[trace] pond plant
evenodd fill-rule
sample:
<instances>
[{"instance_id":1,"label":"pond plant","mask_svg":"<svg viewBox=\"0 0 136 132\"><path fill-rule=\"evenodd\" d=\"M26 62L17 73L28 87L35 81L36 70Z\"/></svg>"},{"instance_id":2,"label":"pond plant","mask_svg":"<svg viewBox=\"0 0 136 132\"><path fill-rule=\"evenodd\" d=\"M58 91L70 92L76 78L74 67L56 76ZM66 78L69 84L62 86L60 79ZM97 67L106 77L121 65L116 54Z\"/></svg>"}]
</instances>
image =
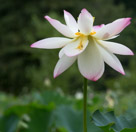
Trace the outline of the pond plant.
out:
<instances>
[{"instance_id":1,"label":"pond plant","mask_svg":"<svg viewBox=\"0 0 136 132\"><path fill-rule=\"evenodd\" d=\"M66 24L63 24L57 20L53 19L49 16L45 16L45 19L59 32L66 37L56 37L46 38L32 44L31 47L33 48L52 49L61 48L60 52L59 53L59 59L54 70L54 79L66 70L77 60L79 70L84 79L83 113L83 132L87 132L87 80L96 81L103 75L105 68L105 63L107 64L115 70L119 72L124 75L125 75L124 69L123 68L119 60L114 54L125 55L134 55L132 51L127 47L121 44L113 42L108 41L119 36L120 32L126 28L131 22L131 18L121 18L114 21L112 23L106 24L97 25L93 26L95 19L87 10L88 9L82 9L77 21L75 19L70 13L64 10L64 17ZM101 119L109 115L110 116L114 117L113 113L108 113L104 115L97 111L94 115L93 119L94 119L96 125L100 127L103 122L107 122L103 119L103 120ZM108 128L114 124L110 122L107 127ZM113 132L112 130L109 132ZM122 121L121 119L118 120Z\"/></svg>"}]
</instances>

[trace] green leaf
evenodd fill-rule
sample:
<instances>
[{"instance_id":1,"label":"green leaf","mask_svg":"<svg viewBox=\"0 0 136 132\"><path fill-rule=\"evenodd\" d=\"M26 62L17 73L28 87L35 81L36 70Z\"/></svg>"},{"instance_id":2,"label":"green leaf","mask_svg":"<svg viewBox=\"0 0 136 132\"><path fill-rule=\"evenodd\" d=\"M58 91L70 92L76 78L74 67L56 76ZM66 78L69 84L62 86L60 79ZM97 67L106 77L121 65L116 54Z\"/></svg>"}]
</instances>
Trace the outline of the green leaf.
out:
<instances>
[{"instance_id":1,"label":"green leaf","mask_svg":"<svg viewBox=\"0 0 136 132\"><path fill-rule=\"evenodd\" d=\"M115 123L111 123L105 126L100 127L104 132L114 132L114 130L110 127ZM109 131L107 131L107 130L108 130Z\"/></svg>"},{"instance_id":2,"label":"green leaf","mask_svg":"<svg viewBox=\"0 0 136 132\"><path fill-rule=\"evenodd\" d=\"M18 115L19 110L22 108L21 114L23 114L24 116L24 114L28 116L26 117L30 119L26 121L25 119L25 122L27 126L27 128L20 128L19 131L22 132L47 132L49 131L49 127L52 111L52 109L53 111L52 106L47 106L36 104L31 104L29 105L24 106L26 107L18 106L11 109L12 111L14 110ZM24 107L24 111L23 109Z\"/></svg>"},{"instance_id":3,"label":"green leaf","mask_svg":"<svg viewBox=\"0 0 136 132\"><path fill-rule=\"evenodd\" d=\"M28 128L20 132L39 132L37 131L42 132L46 132L46 131L48 132L49 127L48 127L50 122L49 121L51 116L51 112L49 110L42 108L33 108L29 114L28 112L29 118L30 116L30 121L27 123L28 127Z\"/></svg>"},{"instance_id":4,"label":"green leaf","mask_svg":"<svg viewBox=\"0 0 136 132\"><path fill-rule=\"evenodd\" d=\"M4 116L0 118L0 132L15 132L18 124L19 120L18 116L17 116L13 114L11 115Z\"/></svg>"},{"instance_id":5,"label":"green leaf","mask_svg":"<svg viewBox=\"0 0 136 132\"><path fill-rule=\"evenodd\" d=\"M49 126L52 113L53 109L53 106L51 105L46 106L44 105L37 104L31 103L33 104L25 105L17 105L12 107L5 111L3 118L0 121L1 124L0 125L0 132L17 132L15 131L17 128L17 131L22 132L48 132L49 130Z\"/></svg>"},{"instance_id":6,"label":"green leaf","mask_svg":"<svg viewBox=\"0 0 136 132\"><path fill-rule=\"evenodd\" d=\"M130 129L132 128L126 128L121 131L122 132L136 132L136 128Z\"/></svg>"},{"instance_id":7,"label":"green leaf","mask_svg":"<svg viewBox=\"0 0 136 132\"><path fill-rule=\"evenodd\" d=\"M49 111L53 110L54 106L54 104L47 105L43 105L36 103L29 103L31 104L23 105L15 105L7 109L4 113L5 115L9 115L14 113L14 114L19 116L19 117L26 113L32 113L30 112L34 109L42 109L49 110Z\"/></svg>"},{"instance_id":8,"label":"green leaf","mask_svg":"<svg viewBox=\"0 0 136 132\"><path fill-rule=\"evenodd\" d=\"M59 107L54 111L53 117L54 123L55 125L56 123L56 127L57 129L62 128L66 128L67 132L83 132L83 112L81 111L76 110L71 107L64 105ZM100 129L92 123L90 126L89 112L88 114L87 124L88 128L88 132L90 131L91 132L102 132L102 130Z\"/></svg>"},{"instance_id":9,"label":"green leaf","mask_svg":"<svg viewBox=\"0 0 136 132\"><path fill-rule=\"evenodd\" d=\"M116 117L114 114L114 112L101 113L101 112L97 110L92 116L92 119L95 125L102 129L105 132L134 132L134 129L136 132L136 118L131 120L130 120L123 116Z\"/></svg>"}]
</instances>

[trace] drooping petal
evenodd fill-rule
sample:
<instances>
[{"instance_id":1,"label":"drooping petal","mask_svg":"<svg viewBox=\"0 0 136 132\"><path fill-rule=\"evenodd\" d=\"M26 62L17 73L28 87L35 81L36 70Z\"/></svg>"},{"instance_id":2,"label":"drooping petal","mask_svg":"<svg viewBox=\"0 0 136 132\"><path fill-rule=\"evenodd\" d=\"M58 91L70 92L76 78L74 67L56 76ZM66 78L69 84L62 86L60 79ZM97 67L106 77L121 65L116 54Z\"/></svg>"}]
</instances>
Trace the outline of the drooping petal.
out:
<instances>
[{"instance_id":1,"label":"drooping petal","mask_svg":"<svg viewBox=\"0 0 136 132\"><path fill-rule=\"evenodd\" d=\"M116 54L125 55L134 55L134 53L127 47L123 45L118 43L105 41L99 40L99 43L109 50L111 52Z\"/></svg>"},{"instance_id":2,"label":"drooping petal","mask_svg":"<svg viewBox=\"0 0 136 132\"><path fill-rule=\"evenodd\" d=\"M64 48L62 48L59 52L59 58L61 58L64 54Z\"/></svg>"},{"instance_id":3,"label":"drooping petal","mask_svg":"<svg viewBox=\"0 0 136 132\"><path fill-rule=\"evenodd\" d=\"M56 65L54 71L54 78L56 78L58 76L70 67L75 61L77 57L68 57L65 55L63 55L59 60Z\"/></svg>"},{"instance_id":4,"label":"drooping petal","mask_svg":"<svg viewBox=\"0 0 136 132\"><path fill-rule=\"evenodd\" d=\"M98 48L102 56L104 61L111 67L115 70L119 72L124 75L125 75L124 69L123 68L118 58L112 53L100 45L98 44L95 45L98 47Z\"/></svg>"},{"instance_id":5,"label":"drooping petal","mask_svg":"<svg viewBox=\"0 0 136 132\"><path fill-rule=\"evenodd\" d=\"M101 30L99 29L106 25L102 24L100 25L93 26L93 30L96 31Z\"/></svg>"},{"instance_id":6,"label":"drooping petal","mask_svg":"<svg viewBox=\"0 0 136 132\"><path fill-rule=\"evenodd\" d=\"M78 26L76 21L74 17L68 12L64 10L64 15L65 21L67 25L74 33L78 32Z\"/></svg>"},{"instance_id":7,"label":"drooping petal","mask_svg":"<svg viewBox=\"0 0 136 132\"><path fill-rule=\"evenodd\" d=\"M100 30L98 30L94 36L95 37L98 39L100 39L104 40L112 37L119 34L122 30L128 26L131 22L130 23L131 18L121 18L123 19L118 19L115 21L102 27Z\"/></svg>"},{"instance_id":8,"label":"drooping petal","mask_svg":"<svg viewBox=\"0 0 136 132\"><path fill-rule=\"evenodd\" d=\"M72 41L72 39L65 38L61 37L51 37L53 38L49 38L38 41L31 45L31 47L35 48L39 48L50 49L60 48L64 46Z\"/></svg>"},{"instance_id":9,"label":"drooping petal","mask_svg":"<svg viewBox=\"0 0 136 132\"><path fill-rule=\"evenodd\" d=\"M75 35L73 31L67 26L63 24L57 20L53 19L48 16L45 16L45 20L46 18L52 26L58 31L65 36L68 37L72 38L76 36Z\"/></svg>"},{"instance_id":10,"label":"drooping petal","mask_svg":"<svg viewBox=\"0 0 136 132\"><path fill-rule=\"evenodd\" d=\"M110 40L118 37L120 35L115 35L117 36L113 36L109 38L103 40Z\"/></svg>"},{"instance_id":11,"label":"drooping petal","mask_svg":"<svg viewBox=\"0 0 136 132\"><path fill-rule=\"evenodd\" d=\"M78 66L81 74L86 78L90 80L95 81L99 79L103 74L104 70L104 62L102 57L98 50L93 41L89 41L91 42L88 45L88 46L84 52L78 56Z\"/></svg>"},{"instance_id":12,"label":"drooping petal","mask_svg":"<svg viewBox=\"0 0 136 132\"><path fill-rule=\"evenodd\" d=\"M79 16L78 21L78 26L81 33L86 34L88 35L91 31L92 30L93 22L94 20L92 16L86 9L82 9L82 10Z\"/></svg>"},{"instance_id":13,"label":"drooping petal","mask_svg":"<svg viewBox=\"0 0 136 132\"><path fill-rule=\"evenodd\" d=\"M86 48L88 44L88 41L86 37L85 38L81 39L83 38L80 38L70 43L63 48L64 49L64 53L68 56L69 56L69 57L78 55L82 53Z\"/></svg>"}]
</instances>

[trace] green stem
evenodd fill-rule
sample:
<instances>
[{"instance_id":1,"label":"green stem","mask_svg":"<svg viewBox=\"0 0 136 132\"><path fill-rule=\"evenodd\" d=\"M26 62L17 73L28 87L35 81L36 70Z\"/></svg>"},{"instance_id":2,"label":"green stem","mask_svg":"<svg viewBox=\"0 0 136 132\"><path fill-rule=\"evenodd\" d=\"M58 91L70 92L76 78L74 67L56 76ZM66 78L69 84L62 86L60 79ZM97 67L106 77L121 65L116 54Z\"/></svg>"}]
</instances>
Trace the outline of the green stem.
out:
<instances>
[{"instance_id":1,"label":"green stem","mask_svg":"<svg viewBox=\"0 0 136 132\"><path fill-rule=\"evenodd\" d=\"M84 78L84 88L83 92L84 90L83 94L84 92L83 101L83 127L84 131L82 132L87 132L87 80L88 79Z\"/></svg>"}]
</instances>

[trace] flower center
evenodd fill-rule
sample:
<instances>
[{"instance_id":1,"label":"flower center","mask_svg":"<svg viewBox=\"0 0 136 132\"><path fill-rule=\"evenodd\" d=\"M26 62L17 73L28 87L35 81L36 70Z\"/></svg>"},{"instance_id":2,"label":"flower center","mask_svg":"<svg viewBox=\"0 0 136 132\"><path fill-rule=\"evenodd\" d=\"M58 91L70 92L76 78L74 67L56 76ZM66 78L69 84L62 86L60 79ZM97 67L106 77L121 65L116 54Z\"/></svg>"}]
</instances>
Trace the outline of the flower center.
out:
<instances>
[{"instance_id":1,"label":"flower center","mask_svg":"<svg viewBox=\"0 0 136 132\"><path fill-rule=\"evenodd\" d=\"M80 38L79 37L80 41L80 42L77 48L76 49L82 50L83 48L83 42L86 36L83 34L79 32L75 33L76 36L77 34Z\"/></svg>"},{"instance_id":2,"label":"flower center","mask_svg":"<svg viewBox=\"0 0 136 132\"><path fill-rule=\"evenodd\" d=\"M96 34L96 32L94 30L89 34L92 35Z\"/></svg>"},{"instance_id":3,"label":"flower center","mask_svg":"<svg viewBox=\"0 0 136 132\"><path fill-rule=\"evenodd\" d=\"M89 35L85 35L79 32L76 32L75 35L77 35L79 37L80 41L80 42L76 49L82 50L84 46L83 44L85 43L83 42L90 34L91 36L97 33L93 30L92 31Z\"/></svg>"},{"instance_id":4,"label":"flower center","mask_svg":"<svg viewBox=\"0 0 136 132\"><path fill-rule=\"evenodd\" d=\"M75 35L82 36L83 36L85 35L79 32L78 32L76 33L75 34Z\"/></svg>"},{"instance_id":5,"label":"flower center","mask_svg":"<svg viewBox=\"0 0 136 132\"><path fill-rule=\"evenodd\" d=\"M81 39L80 43L76 49L82 50L83 48L83 39Z\"/></svg>"},{"instance_id":6,"label":"flower center","mask_svg":"<svg viewBox=\"0 0 136 132\"><path fill-rule=\"evenodd\" d=\"M79 32L75 33L75 35L82 37L83 36L87 36L89 35L85 35ZM96 34L96 33L93 29L92 32L89 34L92 35Z\"/></svg>"}]
</instances>

